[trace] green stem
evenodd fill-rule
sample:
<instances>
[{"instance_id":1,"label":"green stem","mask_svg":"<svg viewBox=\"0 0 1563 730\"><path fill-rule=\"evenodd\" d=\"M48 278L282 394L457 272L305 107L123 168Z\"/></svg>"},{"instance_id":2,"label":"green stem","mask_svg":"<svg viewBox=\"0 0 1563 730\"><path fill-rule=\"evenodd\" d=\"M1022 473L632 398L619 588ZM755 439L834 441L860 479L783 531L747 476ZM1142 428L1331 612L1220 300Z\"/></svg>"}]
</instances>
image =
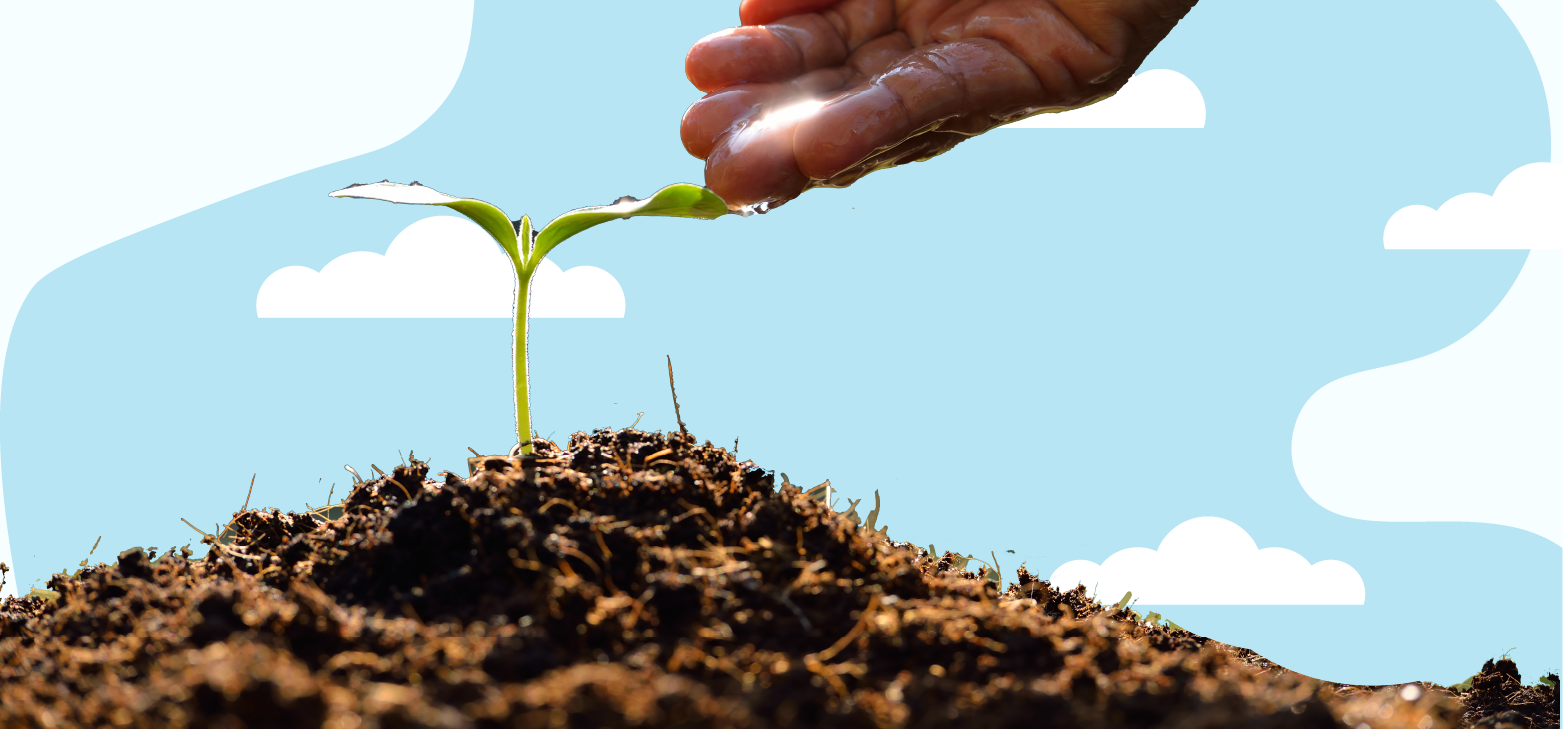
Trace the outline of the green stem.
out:
<instances>
[{"instance_id":1,"label":"green stem","mask_svg":"<svg viewBox=\"0 0 1563 730\"><path fill-rule=\"evenodd\" d=\"M518 280L513 342L516 416L518 443L522 445L521 455L533 454L529 405L529 390L527 336L528 332L530 279L536 267L516 266Z\"/></svg>"}]
</instances>

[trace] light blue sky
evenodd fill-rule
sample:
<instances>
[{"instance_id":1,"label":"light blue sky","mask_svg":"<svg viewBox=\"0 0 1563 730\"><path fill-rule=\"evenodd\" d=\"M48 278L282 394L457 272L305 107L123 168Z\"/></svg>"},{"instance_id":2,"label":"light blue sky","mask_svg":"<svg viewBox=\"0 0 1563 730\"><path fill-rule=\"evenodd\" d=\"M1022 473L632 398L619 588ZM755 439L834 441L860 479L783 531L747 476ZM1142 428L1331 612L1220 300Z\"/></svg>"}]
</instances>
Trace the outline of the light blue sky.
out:
<instances>
[{"instance_id":1,"label":"light blue sky","mask_svg":"<svg viewBox=\"0 0 1563 730\"><path fill-rule=\"evenodd\" d=\"M1470 332L1506 294L1527 254L1522 251L1384 251L1383 224L1401 206L1491 188L1515 167L1549 157L1548 115L1540 77L1518 31L1495 3L1322 3L1303 13L1272 3L1203 3L1143 67L1176 69L1199 84L1209 114L1202 130L1030 130L986 135L937 160L870 177L847 191L818 190L768 216L703 223L646 219L594 228L550 256L563 267L588 264L613 272L628 300L624 320L540 320L532 323L533 423L546 436L606 426L674 427L663 356L673 356L684 418L693 432L810 485L828 478L847 497L880 491L892 537L1024 562L1035 572L1156 542L1184 520L1211 514L1240 524L1259 544L1352 564L1368 589L1364 606L1165 608L1177 623L1315 676L1343 682L1457 681L1511 646L1528 680L1560 666L1563 553L1555 543L1513 528L1482 524L1365 522L1336 516L1308 499L1291 468L1291 430L1308 396L1338 377L1432 353ZM347 251L378 250L430 209L326 198L351 182L413 180L539 218L702 176L677 141L677 119L697 94L682 78L682 56L694 39L732 22L732 8L715 2L683 15L627 2L587 40L546 30L578 25L566 12L533 5L478 4L468 58L456 89L428 122L392 147L275 182L131 236L67 264L35 286L16 321L4 369L0 443L11 544L22 586L79 560L98 533L107 549L189 542L181 517L208 524L236 508L254 472L257 503L288 508L321 501L344 464L388 466L410 447L439 470L463 465L467 445L491 453L510 445L509 324L502 320L257 320L254 302L261 281L284 265L319 267Z\"/></svg>"}]
</instances>

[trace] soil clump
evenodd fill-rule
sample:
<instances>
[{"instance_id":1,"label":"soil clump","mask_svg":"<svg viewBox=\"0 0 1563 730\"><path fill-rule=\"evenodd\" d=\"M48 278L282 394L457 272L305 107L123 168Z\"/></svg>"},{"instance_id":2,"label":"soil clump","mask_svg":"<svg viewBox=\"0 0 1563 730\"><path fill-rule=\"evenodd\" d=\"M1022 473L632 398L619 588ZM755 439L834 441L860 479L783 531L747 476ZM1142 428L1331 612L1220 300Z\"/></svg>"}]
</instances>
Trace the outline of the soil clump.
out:
<instances>
[{"instance_id":1,"label":"soil clump","mask_svg":"<svg viewBox=\"0 0 1563 730\"><path fill-rule=\"evenodd\" d=\"M474 476L433 479L421 460L353 488L339 516L249 509L235 516L232 542L206 537L207 556L137 550L48 583L59 599L7 599L0 609L0 726L809 726L1526 727L1557 726L1557 694L1519 686L1512 662L1491 663L1463 695L1431 684L1347 688L1289 672L1245 650L1140 620L1128 610L1099 604L1081 586L1064 591L1021 570L1005 590L965 570L954 552L938 556L868 531L757 466L683 433L602 430L572 435L566 449L537 439L535 456L485 459Z\"/></svg>"}]
</instances>

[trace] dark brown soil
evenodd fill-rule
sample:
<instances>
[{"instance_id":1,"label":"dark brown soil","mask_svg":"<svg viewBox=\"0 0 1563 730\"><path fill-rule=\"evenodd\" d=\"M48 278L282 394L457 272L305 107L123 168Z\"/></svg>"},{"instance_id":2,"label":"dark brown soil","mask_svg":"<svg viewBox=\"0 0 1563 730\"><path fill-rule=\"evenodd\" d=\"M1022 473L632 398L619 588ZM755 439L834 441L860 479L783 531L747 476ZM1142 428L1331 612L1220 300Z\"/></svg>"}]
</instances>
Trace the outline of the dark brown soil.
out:
<instances>
[{"instance_id":1,"label":"dark brown soil","mask_svg":"<svg viewBox=\"0 0 1563 730\"><path fill-rule=\"evenodd\" d=\"M131 550L116 561L50 580L60 599L8 599L0 609L0 726L854 726L1501 727L1509 720L1557 726L1557 694L1518 686L1512 662L1498 661L1461 700L1433 684L1366 688L1326 684L1274 666L1251 652L1143 622L1088 598L1081 587L1062 592L1024 572L1005 591L913 546L884 541L787 485L777 490L770 473L683 434L602 431L572 436L567 451L539 439L537 458L490 458L472 478L431 481L423 461L354 488L340 518L252 510L236 516L238 538L203 558Z\"/></svg>"}]
</instances>

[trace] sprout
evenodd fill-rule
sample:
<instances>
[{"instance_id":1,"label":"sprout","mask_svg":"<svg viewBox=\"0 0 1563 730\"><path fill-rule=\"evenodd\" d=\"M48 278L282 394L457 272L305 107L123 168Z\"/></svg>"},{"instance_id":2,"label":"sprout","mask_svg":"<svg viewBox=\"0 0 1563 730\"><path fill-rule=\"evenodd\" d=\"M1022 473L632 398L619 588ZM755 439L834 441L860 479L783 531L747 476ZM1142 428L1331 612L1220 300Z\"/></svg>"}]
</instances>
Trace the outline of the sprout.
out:
<instances>
[{"instance_id":1,"label":"sprout","mask_svg":"<svg viewBox=\"0 0 1563 730\"><path fill-rule=\"evenodd\" d=\"M531 280L541 262L551 250L569 238L591 227L613 220L644 216L714 219L728 212L726 203L710 190L691 184L675 184L661 189L644 201L626 196L607 206L581 208L567 212L534 233L528 216L513 222L496 206L480 200L452 197L415 182L410 185L383 182L355 185L330 193L331 196L381 200L395 203L445 206L465 215L491 235L511 260L517 279L514 319L514 383L517 435L521 455L532 455L527 366L527 331Z\"/></svg>"}]
</instances>

